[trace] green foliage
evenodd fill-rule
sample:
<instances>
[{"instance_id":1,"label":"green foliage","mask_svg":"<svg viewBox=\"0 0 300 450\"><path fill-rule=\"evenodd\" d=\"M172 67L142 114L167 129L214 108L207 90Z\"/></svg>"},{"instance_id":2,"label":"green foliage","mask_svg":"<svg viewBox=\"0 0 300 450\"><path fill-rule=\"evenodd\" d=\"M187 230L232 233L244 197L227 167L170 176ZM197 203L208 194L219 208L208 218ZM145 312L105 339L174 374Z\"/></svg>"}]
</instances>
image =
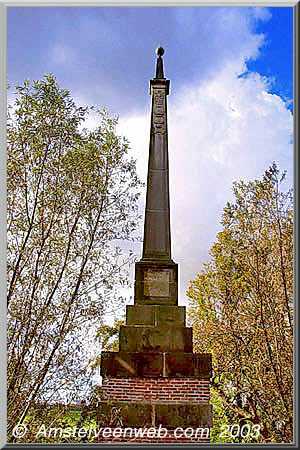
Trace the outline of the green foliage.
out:
<instances>
[{"instance_id":1,"label":"green foliage","mask_svg":"<svg viewBox=\"0 0 300 450\"><path fill-rule=\"evenodd\" d=\"M67 393L73 391L75 398L83 382L89 379L85 352L82 343L88 328L101 323L103 311L122 304L123 299L116 297L117 288L126 286L127 274L124 267L133 256L125 257L116 244L119 240L133 240L139 218L137 204L141 183L137 176L135 161L128 158L129 141L116 134L117 117L110 117L106 110L77 106L68 91L59 87L53 75L45 75L43 79L35 81L26 80L23 85L17 86L14 105L9 107L7 122L7 147L8 259L8 434L16 423L23 421L35 400L53 400L61 388ZM97 126L92 130L82 128L85 121L91 113L97 116Z\"/></svg>"},{"instance_id":2,"label":"green foliage","mask_svg":"<svg viewBox=\"0 0 300 450\"><path fill-rule=\"evenodd\" d=\"M245 421L261 425L261 438L265 442L292 442L293 404L292 406L293 368L293 226L292 195L291 190L286 193L280 192L280 184L283 179L274 163L265 173L262 180L256 180L248 183L236 182L233 188L235 199L234 204L227 203L221 221L223 228L211 250L211 259L190 286L188 293L191 304L189 314L193 323L195 346L196 351L212 352L213 361L213 377L212 386L214 393L216 411L220 410L221 401L226 415L217 414L217 428L222 423L236 424ZM218 442L216 433L213 438Z\"/></svg>"},{"instance_id":3,"label":"green foliage","mask_svg":"<svg viewBox=\"0 0 300 450\"><path fill-rule=\"evenodd\" d=\"M106 325L102 325L98 330L95 338L100 340L103 351L119 351L119 335L120 327L125 324L125 319L123 318L121 319L115 319L114 321L114 325L112 326Z\"/></svg>"},{"instance_id":4,"label":"green foliage","mask_svg":"<svg viewBox=\"0 0 300 450\"><path fill-rule=\"evenodd\" d=\"M119 352L119 336L120 326L125 324L125 319L114 319L114 326L104 325L100 326L97 331L95 338L100 343L102 351L114 351ZM92 358L91 363L92 363L91 367L93 370L100 367L101 361L101 354L96 358Z\"/></svg>"},{"instance_id":5,"label":"green foliage","mask_svg":"<svg viewBox=\"0 0 300 450\"><path fill-rule=\"evenodd\" d=\"M56 404L51 405L35 403L29 410L24 422L27 428L25 436L18 440L18 443L97 443L97 438L93 430L97 430L98 426L96 418L96 411L93 406L87 405L84 401L80 404L76 405L68 404L70 405ZM87 429L86 435L78 433L78 429ZM68 436L68 427L70 431ZM89 435L90 428L92 430Z\"/></svg>"}]
</instances>

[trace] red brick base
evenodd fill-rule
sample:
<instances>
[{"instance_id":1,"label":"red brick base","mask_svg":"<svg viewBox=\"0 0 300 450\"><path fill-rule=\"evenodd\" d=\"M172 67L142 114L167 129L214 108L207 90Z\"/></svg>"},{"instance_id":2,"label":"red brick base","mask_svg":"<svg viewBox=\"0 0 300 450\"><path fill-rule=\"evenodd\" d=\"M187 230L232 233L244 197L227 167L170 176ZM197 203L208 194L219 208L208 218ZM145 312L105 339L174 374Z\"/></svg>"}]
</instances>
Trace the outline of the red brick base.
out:
<instances>
[{"instance_id":1,"label":"red brick base","mask_svg":"<svg viewBox=\"0 0 300 450\"><path fill-rule=\"evenodd\" d=\"M167 377L153 378L140 377L124 378L104 378L102 386L104 399L120 401L148 401L155 402L155 401L171 403L182 402L190 402L209 403L210 395L210 384L209 380L192 378L171 378Z\"/></svg>"},{"instance_id":2,"label":"red brick base","mask_svg":"<svg viewBox=\"0 0 300 450\"><path fill-rule=\"evenodd\" d=\"M165 403L169 404L184 403L191 403L208 404L210 399L210 381L205 379L190 378L182 377L175 378L163 377L154 378L142 377L117 378L109 377L105 377L102 384L103 394L103 400L109 400L119 402ZM98 442L105 443L191 443L206 443L210 442L208 429L199 425L199 428L194 429L190 427L186 427L182 424L182 429L170 429L162 428L164 431L158 434L158 428L150 428L147 435L147 430L141 437L142 428L136 428L139 432L132 428L132 435L129 430L125 435L124 429L114 427L100 433Z\"/></svg>"}]
</instances>

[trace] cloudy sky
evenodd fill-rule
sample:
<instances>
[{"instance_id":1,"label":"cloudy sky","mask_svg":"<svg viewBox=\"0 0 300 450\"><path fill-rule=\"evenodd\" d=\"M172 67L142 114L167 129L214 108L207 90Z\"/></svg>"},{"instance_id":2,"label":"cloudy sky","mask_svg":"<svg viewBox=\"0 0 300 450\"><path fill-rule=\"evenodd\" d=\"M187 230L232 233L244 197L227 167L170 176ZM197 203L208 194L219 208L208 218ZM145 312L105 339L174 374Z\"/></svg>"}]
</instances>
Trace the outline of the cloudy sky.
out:
<instances>
[{"instance_id":1,"label":"cloudy sky","mask_svg":"<svg viewBox=\"0 0 300 450\"><path fill-rule=\"evenodd\" d=\"M155 75L155 49L160 43L165 49L164 62L165 76L172 81L168 104L172 253L180 269L180 304L185 304L185 292L189 283L201 269L202 263L209 260L209 250L220 227L219 223L224 204L232 199L232 182L241 179L248 180L260 177L273 161L277 161L281 169L287 169L289 174L287 186L292 183L293 159L292 138L293 42L292 7L255 8L249 7L9 7L7 18L7 62L8 80L12 85L22 82L25 78L38 79L45 73L54 72L61 87L68 88L78 103L105 106L113 113L121 114L119 132L131 141L131 154L136 158L140 177L146 180L149 137L150 111L149 80ZM144 207L145 192L141 201L141 212ZM141 245L136 245L135 250L141 254Z\"/></svg>"}]
</instances>

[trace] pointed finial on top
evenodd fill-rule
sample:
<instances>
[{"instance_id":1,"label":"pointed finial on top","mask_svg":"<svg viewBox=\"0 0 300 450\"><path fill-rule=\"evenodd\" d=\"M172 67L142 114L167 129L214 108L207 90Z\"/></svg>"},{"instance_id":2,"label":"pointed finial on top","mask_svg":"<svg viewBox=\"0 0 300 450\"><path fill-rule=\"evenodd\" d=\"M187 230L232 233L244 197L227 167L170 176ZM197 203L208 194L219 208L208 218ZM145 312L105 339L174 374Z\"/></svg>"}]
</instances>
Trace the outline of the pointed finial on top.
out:
<instances>
[{"instance_id":1,"label":"pointed finial on top","mask_svg":"<svg viewBox=\"0 0 300 450\"><path fill-rule=\"evenodd\" d=\"M164 50L163 47L159 46L156 50L156 53L158 56L156 68L156 77L154 78L160 79L164 79L163 62L162 58L160 57L164 54Z\"/></svg>"}]
</instances>

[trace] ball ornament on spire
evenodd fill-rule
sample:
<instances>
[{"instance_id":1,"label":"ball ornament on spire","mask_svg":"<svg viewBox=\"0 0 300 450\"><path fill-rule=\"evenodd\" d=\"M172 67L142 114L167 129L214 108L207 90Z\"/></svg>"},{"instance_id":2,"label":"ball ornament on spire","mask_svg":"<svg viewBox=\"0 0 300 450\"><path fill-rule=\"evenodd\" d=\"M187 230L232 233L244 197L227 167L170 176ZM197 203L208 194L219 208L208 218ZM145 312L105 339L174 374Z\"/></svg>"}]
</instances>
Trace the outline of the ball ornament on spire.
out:
<instances>
[{"instance_id":1,"label":"ball ornament on spire","mask_svg":"<svg viewBox=\"0 0 300 450\"><path fill-rule=\"evenodd\" d=\"M156 53L160 58L164 53L164 48L160 46L156 49Z\"/></svg>"}]
</instances>

